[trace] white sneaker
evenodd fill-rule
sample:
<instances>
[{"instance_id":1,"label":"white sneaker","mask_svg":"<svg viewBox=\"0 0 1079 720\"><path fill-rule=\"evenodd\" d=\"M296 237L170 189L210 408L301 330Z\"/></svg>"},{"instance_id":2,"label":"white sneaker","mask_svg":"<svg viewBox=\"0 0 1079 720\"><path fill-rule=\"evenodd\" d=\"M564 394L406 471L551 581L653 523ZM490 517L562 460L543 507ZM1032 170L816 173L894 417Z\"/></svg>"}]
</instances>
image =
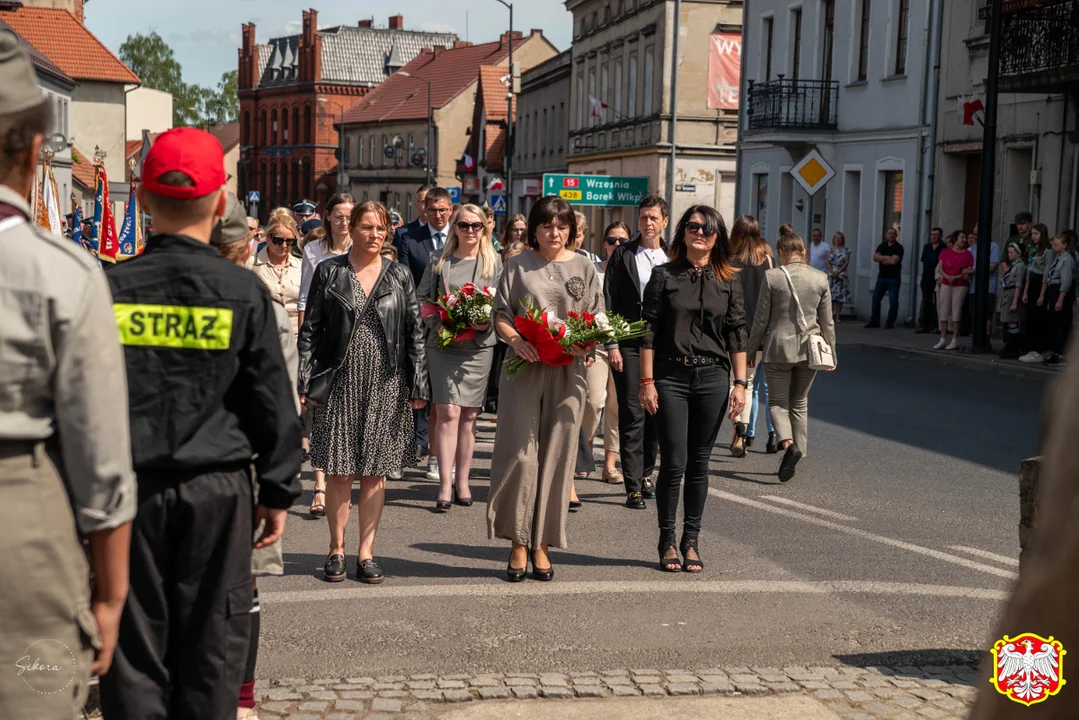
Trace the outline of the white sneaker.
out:
<instances>
[{"instance_id":1,"label":"white sneaker","mask_svg":"<svg viewBox=\"0 0 1079 720\"><path fill-rule=\"evenodd\" d=\"M941 338L932 348L936 350L944 349L948 341L944 338Z\"/></svg>"},{"instance_id":2,"label":"white sneaker","mask_svg":"<svg viewBox=\"0 0 1079 720\"><path fill-rule=\"evenodd\" d=\"M958 341L954 339L944 348L947 350L957 350L959 347Z\"/></svg>"},{"instance_id":3,"label":"white sneaker","mask_svg":"<svg viewBox=\"0 0 1079 720\"><path fill-rule=\"evenodd\" d=\"M437 459L433 457L429 459L427 471L425 476L427 480L436 481L440 481L439 465Z\"/></svg>"},{"instance_id":4,"label":"white sneaker","mask_svg":"<svg viewBox=\"0 0 1079 720\"><path fill-rule=\"evenodd\" d=\"M1042 362L1044 359L1041 353L1039 353L1036 351L1031 351L1017 359L1024 363L1035 363Z\"/></svg>"}]
</instances>

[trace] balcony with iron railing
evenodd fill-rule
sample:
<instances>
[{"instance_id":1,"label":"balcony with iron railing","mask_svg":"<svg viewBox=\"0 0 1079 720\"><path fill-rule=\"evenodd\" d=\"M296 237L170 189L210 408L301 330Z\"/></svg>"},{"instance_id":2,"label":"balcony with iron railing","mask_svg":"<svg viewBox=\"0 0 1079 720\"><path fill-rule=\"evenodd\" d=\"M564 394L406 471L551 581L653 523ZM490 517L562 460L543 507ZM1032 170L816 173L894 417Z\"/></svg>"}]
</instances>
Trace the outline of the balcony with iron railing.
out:
<instances>
[{"instance_id":1,"label":"balcony with iron railing","mask_svg":"<svg viewBox=\"0 0 1079 720\"><path fill-rule=\"evenodd\" d=\"M1079 90L1079 0L1005 0L1002 21L999 88L1003 92L1062 92ZM982 9L981 16L988 21L988 7Z\"/></svg>"},{"instance_id":2,"label":"balcony with iron railing","mask_svg":"<svg viewBox=\"0 0 1079 720\"><path fill-rule=\"evenodd\" d=\"M748 94L748 132L804 130L835 130L837 126L837 113L839 82L833 81L786 79L781 74L777 79L764 82L749 81Z\"/></svg>"}]
</instances>

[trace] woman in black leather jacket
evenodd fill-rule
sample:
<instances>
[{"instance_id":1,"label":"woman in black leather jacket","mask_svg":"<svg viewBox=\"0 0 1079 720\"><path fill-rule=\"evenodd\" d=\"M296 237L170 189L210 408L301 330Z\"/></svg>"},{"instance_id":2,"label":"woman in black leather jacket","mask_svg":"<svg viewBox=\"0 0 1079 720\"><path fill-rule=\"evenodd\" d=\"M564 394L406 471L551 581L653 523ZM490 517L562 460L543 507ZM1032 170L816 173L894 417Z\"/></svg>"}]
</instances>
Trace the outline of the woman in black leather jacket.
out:
<instances>
[{"instance_id":1,"label":"woman in black leather jacket","mask_svg":"<svg viewBox=\"0 0 1079 720\"><path fill-rule=\"evenodd\" d=\"M346 578L344 540L353 478L359 480L361 488L358 509L360 540L356 573L360 581L375 584L383 581L383 573L373 557L373 544L384 502L386 475L414 462L412 410L425 406L429 394L423 330L412 276L408 269L379 255L391 222L386 208L377 202L364 202L354 208L349 222L353 245L348 253L321 262L315 270L299 340L300 369L297 389L302 403L315 405L311 442L312 464L326 469L330 552L324 567L326 581L338 582Z\"/></svg>"}]
</instances>

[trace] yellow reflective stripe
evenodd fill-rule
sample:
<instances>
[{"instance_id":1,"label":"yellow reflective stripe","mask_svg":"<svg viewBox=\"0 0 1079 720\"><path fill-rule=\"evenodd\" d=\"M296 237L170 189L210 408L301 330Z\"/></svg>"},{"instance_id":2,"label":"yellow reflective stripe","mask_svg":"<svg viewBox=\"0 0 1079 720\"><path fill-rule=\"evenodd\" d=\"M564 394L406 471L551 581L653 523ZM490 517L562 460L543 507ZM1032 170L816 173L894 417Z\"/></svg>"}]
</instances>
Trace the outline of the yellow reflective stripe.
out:
<instances>
[{"instance_id":1,"label":"yellow reflective stripe","mask_svg":"<svg viewBox=\"0 0 1079 720\"><path fill-rule=\"evenodd\" d=\"M140 304L114 304L114 312L122 344L130 346L141 346L209 350L227 350L230 346L233 317L232 309Z\"/></svg>"}]
</instances>

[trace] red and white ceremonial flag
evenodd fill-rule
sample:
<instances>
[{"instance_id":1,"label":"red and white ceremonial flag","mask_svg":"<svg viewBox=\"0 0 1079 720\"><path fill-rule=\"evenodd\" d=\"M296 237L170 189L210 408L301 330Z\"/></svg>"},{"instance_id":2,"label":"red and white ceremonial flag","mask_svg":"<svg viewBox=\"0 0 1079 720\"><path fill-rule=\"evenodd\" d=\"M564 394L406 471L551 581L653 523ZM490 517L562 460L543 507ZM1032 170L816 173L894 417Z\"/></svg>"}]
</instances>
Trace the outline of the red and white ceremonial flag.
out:
<instances>
[{"instance_id":1,"label":"red and white ceremonial flag","mask_svg":"<svg viewBox=\"0 0 1079 720\"><path fill-rule=\"evenodd\" d=\"M591 117L602 118L604 110L608 109L608 105L593 96L589 95L589 101L591 105Z\"/></svg>"}]
</instances>

